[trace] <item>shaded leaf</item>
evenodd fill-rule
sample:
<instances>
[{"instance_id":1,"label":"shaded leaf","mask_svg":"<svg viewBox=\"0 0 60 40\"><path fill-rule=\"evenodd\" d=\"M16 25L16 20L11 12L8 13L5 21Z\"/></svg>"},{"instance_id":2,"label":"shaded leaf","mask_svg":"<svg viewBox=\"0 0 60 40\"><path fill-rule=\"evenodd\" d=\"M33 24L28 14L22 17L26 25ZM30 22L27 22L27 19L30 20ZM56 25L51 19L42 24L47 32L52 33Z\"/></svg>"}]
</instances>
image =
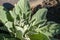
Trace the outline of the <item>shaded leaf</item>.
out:
<instances>
[{"instance_id":1,"label":"shaded leaf","mask_svg":"<svg viewBox=\"0 0 60 40\"><path fill-rule=\"evenodd\" d=\"M47 38L48 37L41 33L38 33L34 34L29 34L29 38L32 40L50 40Z\"/></svg>"}]
</instances>

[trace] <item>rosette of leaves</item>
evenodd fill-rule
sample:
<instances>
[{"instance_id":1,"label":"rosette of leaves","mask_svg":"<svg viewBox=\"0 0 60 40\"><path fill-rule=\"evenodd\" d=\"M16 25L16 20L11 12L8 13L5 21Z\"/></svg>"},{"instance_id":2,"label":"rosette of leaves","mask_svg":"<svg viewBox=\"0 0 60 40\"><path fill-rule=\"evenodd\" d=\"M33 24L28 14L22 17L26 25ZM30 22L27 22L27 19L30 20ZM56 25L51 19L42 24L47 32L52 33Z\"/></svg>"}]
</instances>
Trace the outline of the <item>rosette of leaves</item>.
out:
<instances>
[{"instance_id":1,"label":"rosette of leaves","mask_svg":"<svg viewBox=\"0 0 60 40\"><path fill-rule=\"evenodd\" d=\"M14 6L13 10L7 11L9 10L4 10L4 7L2 6L0 6L0 21L5 25L2 27L0 27L0 30L3 30L3 33L0 33L0 40L55 40L55 38L53 38L54 35L59 33L59 27L60 29L59 24L57 24L53 22L47 22L46 16L47 12L47 9L45 8L40 9L32 16L31 17L31 12L29 2L29 0L19 0L17 4L15 4L15 8ZM4 31L5 31L5 32L4 33Z\"/></svg>"}]
</instances>

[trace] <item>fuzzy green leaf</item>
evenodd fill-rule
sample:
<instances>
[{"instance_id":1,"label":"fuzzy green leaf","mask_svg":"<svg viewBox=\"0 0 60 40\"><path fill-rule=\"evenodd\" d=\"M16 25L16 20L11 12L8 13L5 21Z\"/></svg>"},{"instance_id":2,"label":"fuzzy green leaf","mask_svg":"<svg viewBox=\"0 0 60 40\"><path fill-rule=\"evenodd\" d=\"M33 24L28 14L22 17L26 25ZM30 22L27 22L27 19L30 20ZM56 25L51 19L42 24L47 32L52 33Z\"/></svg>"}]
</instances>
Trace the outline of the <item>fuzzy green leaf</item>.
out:
<instances>
[{"instance_id":1,"label":"fuzzy green leaf","mask_svg":"<svg viewBox=\"0 0 60 40\"><path fill-rule=\"evenodd\" d=\"M5 24L9 31L11 32L13 32L9 29L13 27L13 23L8 21L6 24Z\"/></svg>"},{"instance_id":2,"label":"fuzzy green leaf","mask_svg":"<svg viewBox=\"0 0 60 40\"><path fill-rule=\"evenodd\" d=\"M0 21L3 21L1 22L6 23L8 20L6 14L6 12L2 6L0 6Z\"/></svg>"},{"instance_id":3,"label":"fuzzy green leaf","mask_svg":"<svg viewBox=\"0 0 60 40\"><path fill-rule=\"evenodd\" d=\"M22 40L22 38L23 36L21 31L17 30L16 33L16 37Z\"/></svg>"},{"instance_id":4,"label":"fuzzy green leaf","mask_svg":"<svg viewBox=\"0 0 60 40\"><path fill-rule=\"evenodd\" d=\"M29 38L32 40L49 40L48 37L41 33L37 33L35 34L29 34Z\"/></svg>"},{"instance_id":5,"label":"fuzzy green leaf","mask_svg":"<svg viewBox=\"0 0 60 40\"><path fill-rule=\"evenodd\" d=\"M20 9L21 9L22 13L25 13L30 10L29 1L27 0L18 0L20 1L16 4L19 5ZM22 4L23 4L23 5L22 6Z\"/></svg>"},{"instance_id":6,"label":"fuzzy green leaf","mask_svg":"<svg viewBox=\"0 0 60 40\"><path fill-rule=\"evenodd\" d=\"M43 9L39 9L36 13L36 15L35 13L32 17L31 23L32 21L34 26L35 25L41 22L43 22L43 23L47 21L46 19L47 9L45 8L41 8Z\"/></svg>"},{"instance_id":7,"label":"fuzzy green leaf","mask_svg":"<svg viewBox=\"0 0 60 40\"><path fill-rule=\"evenodd\" d=\"M17 16L14 9L10 11L9 11L11 16L12 16L13 19L16 19Z\"/></svg>"},{"instance_id":8,"label":"fuzzy green leaf","mask_svg":"<svg viewBox=\"0 0 60 40\"><path fill-rule=\"evenodd\" d=\"M41 27L42 28L38 28L35 30L44 34L50 38L50 40L55 40L54 35L59 34L60 34L60 25L56 23L52 22L47 22L46 25Z\"/></svg>"},{"instance_id":9,"label":"fuzzy green leaf","mask_svg":"<svg viewBox=\"0 0 60 40\"><path fill-rule=\"evenodd\" d=\"M20 12L20 17L21 15L23 19L25 16L25 19L27 15L27 18L29 14L30 16L30 9L29 0L19 0L19 1L16 5L17 7L15 8L19 8L18 11L15 12ZM23 5L22 6L22 4L23 4Z\"/></svg>"}]
</instances>

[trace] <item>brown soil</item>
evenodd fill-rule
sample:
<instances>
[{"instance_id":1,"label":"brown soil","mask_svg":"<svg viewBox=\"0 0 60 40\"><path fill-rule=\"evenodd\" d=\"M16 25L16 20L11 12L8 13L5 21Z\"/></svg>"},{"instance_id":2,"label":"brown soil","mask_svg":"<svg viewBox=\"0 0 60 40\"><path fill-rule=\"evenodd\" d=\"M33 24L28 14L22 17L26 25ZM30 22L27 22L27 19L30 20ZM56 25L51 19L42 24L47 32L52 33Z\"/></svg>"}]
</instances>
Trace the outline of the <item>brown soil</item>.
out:
<instances>
[{"instance_id":1,"label":"brown soil","mask_svg":"<svg viewBox=\"0 0 60 40\"><path fill-rule=\"evenodd\" d=\"M3 5L5 3L9 3L13 4L17 3L17 0L0 0L0 5Z\"/></svg>"}]
</instances>

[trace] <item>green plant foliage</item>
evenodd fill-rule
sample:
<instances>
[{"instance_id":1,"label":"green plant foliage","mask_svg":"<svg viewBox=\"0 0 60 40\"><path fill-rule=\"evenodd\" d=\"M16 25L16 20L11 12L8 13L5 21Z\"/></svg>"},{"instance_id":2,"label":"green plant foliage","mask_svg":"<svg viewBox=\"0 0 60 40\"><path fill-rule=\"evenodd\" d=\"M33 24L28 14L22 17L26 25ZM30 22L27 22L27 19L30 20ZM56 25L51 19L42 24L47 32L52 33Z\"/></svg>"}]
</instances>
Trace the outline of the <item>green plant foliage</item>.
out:
<instances>
[{"instance_id":1,"label":"green plant foliage","mask_svg":"<svg viewBox=\"0 0 60 40\"><path fill-rule=\"evenodd\" d=\"M4 11L2 6L0 6L0 21L1 19L4 24L6 21L8 21L6 14L6 11Z\"/></svg>"},{"instance_id":2,"label":"green plant foliage","mask_svg":"<svg viewBox=\"0 0 60 40\"><path fill-rule=\"evenodd\" d=\"M47 38L48 37L41 33L38 33L34 34L29 34L29 38L32 40L50 40Z\"/></svg>"},{"instance_id":3,"label":"green plant foliage","mask_svg":"<svg viewBox=\"0 0 60 40\"><path fill-rule=\"evenodd\" d=\"M31 16L31 12L29 2L29 0L19 0L17 4L15 4L15 8L14 6L13 10L8 11L3 9L5 8L2 6L0 6L0 20L4 25L5 26L1 27L0 28L1 31L2 29L3 33L0 33L0 40L54 40L56 39L52 37L57 34L58 34L60 29L60 25L56 23L52 22L48 22L46 18L46 15L48 10L46 8L42 8L37 11L33 16ZM6 32L8 33L4 33L4 31Z\"/></svg>"}]
</instances>

